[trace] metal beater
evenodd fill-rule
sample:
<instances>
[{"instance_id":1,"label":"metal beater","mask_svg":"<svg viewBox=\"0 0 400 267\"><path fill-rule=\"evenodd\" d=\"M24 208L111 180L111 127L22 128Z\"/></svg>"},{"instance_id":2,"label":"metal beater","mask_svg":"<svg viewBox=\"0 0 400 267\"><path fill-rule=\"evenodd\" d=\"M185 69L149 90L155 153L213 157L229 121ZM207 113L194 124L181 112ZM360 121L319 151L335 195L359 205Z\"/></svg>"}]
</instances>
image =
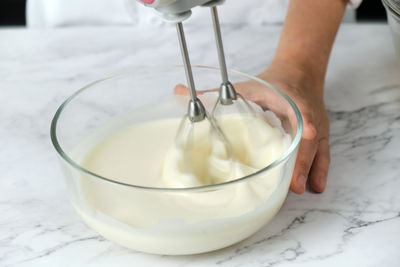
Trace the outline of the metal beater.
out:
<instances>
[{"instance_id":1,"label":"metal beater","mask_svg":"<svg viewBox=\"0 0 400 267\"><path fill-rule=\"evenodd\" d=\"M242 104L247 111L251 116L256 116L256 113L244 97L238 93L236 91L233 85L229 80L228 75L225 58L223 45L218 14L217 7L226 1L224 0L213 0L203 5L209 7L210 7L213 24L214 31L218 56L222 80L219 91L219 98L212 110L211 114L215 118L217 107L218 109L218 104L225 105L237 104L236 105Z\"/></svg>"},{"instance_id":2,"label":"metal beater","mask_svg":"<svg viewBox=\"0 0 400 267\"><path fill-rule=\"evenodd\" d=\"M177 136L177 140L184 140L186 151L190 151L190 149L193 145L190 140L193 134L195 124L207 119L211 126L211 133L216 135L225 146L230 159L233 157L231 148L228 140L217 124L216 111L220 105L225 106L235 104L241 101L249 113L256 114L246 100L241 95L237 93L231 82L229 81L224 52L218 15L217 6L223 3L225 0L138 0L147 6L152 7L161 12L165 20L176 23L177 30L185 71L190 95L190 99L187 112L180 125ZM188 53L182 22L191 16L191 9L197 6L210 7L215 36L222 81L220 87L218 100L214 106L210 116L206 111L201 101L197 98L193 75ZM190 152L184 156L190 159Z\"/></svg>"},{"instance_id":3,"label":"metal beater","mask_svg":"<svg viewBox=\"0 0 400 267\"><path fill-rule=\"evenodd\" d=\"M182 56L190 95L191 99L188 106L187 118L192 122L198 122L204 120L207 116L204 106L201 101L197 98L193 75L191 66L182 22L192 15L191 8L205 4L211 0L137 0L146 6L154 8L161 13L166 21L176 23L176 27Z\"/></svg>"},{"instance_id":4,"label":"metal beater","mask_svg":"<svg viewBox=\"0 0 400 267\"><path fill-rule=\"evenodd\" d=\"M176 23L182 52L191 100L189 104L188 115L190 120L194 122L202 120L205 115L204 107L196 97L193 79L182 25L182 21L190 17L191 13L191 8L198 6L210 7L217 49L222 81L219 92L219 98L214 107L210 115L214 117L219 104L224 105L230 105L239 101L238 105L242 104L249 113L254 115L255 112L246 100L246 99L236 92L235 88L229 80L226 64L222 39L220 25L218 15L217 6L223 4L226 0L143 0L139 0L147 6L153 7L158 11L162 13L165 20Z\"/></svg>"}]
</instances>

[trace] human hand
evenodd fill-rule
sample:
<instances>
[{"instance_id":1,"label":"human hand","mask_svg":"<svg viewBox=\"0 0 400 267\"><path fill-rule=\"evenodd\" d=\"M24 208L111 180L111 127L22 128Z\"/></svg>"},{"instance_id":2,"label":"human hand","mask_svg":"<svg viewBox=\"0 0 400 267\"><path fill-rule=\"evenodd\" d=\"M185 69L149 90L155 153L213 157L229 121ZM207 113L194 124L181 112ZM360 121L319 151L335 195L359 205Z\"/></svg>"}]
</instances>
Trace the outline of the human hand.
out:
<instances>
[{"instance_id":1,"label":"human hand","mask_svg":"<svg viewBox=\"0 0 400 267\"><path fill-rule=\"evenodd\" d=\"M282 62L273 62L267 70L257 76L260 78L267 81L278 88L289 96L297 105L302 115L304 126L298 154L291 182L290 189L294 192L300 194L304 192L308 178L312 189L316 192L323 192L325 188L330 161L329 140L329 121L323 100L323 82L308 74L307 71L288 63ZM235 90L247 99L256 103L262 107L270 107L274 105L273 98L266 92L265 87L254 81L247 81L234 84ZM187 94L188 90L184 85L178 84L174 90L176 94ZM199 91L200 94L207 91Z\"/></svg>"}]
</instances>

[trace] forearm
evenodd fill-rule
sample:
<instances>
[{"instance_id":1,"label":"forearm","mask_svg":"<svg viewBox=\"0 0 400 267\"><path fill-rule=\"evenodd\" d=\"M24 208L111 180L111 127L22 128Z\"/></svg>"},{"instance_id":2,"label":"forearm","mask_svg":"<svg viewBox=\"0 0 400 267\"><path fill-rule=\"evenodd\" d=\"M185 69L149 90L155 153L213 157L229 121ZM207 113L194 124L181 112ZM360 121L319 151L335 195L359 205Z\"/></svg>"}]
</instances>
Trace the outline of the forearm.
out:
<instances>
[{"instance_id":1,"label":"forearm","mask_svg":"<svg viewBox=\"0 0 400 267\"><path fill-rule=\"evenodd\" d=\"M347 2L346 0L291 0L289 6L287 14L276 53L273 61L289 63L295 66L307 71L318 83L323 84L329 58L334 40L342 19Z\"/></svg>"}]
</instances>

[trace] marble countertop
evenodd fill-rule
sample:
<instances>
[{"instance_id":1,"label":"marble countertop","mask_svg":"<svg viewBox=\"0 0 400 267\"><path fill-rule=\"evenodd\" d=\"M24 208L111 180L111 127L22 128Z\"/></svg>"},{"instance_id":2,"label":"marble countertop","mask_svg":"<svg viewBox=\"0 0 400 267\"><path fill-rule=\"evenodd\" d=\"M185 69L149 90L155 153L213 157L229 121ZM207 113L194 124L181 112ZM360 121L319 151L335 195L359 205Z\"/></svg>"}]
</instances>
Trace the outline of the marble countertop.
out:
<instances>
[{"instance_id":1,"label":"marble countertop","mask_svg":"<svg viewBox=\"0 0 400 267\"><path fill-rule=\"evenodd\" d=\"M0 266L244 266L400 266L400 152L400 71L397 67L389 30L386 25L368 25L343 25L338 35L328 70L325 98L331 121L331 139L332 161L327 189L323 194L305 193L301 195L290 193L283 207L274 220L250 238L234 246L207 254L179 257L150 255L129 250L106 240L85 225L74 211L68 200L56 153L51 144L49 134L50 122L57 108L65 98L84 85L98 78L133 66L181 62L174 28L67 28L42 30L0 29L0 254ZM253 74L263 70L271 59L279 37L280 26L242 27L223 27L226 54L229 67ZM189 26L186 30L193 64L217 65L217 61L211 28L194 29Z\"/></svg>"}]
</instances>

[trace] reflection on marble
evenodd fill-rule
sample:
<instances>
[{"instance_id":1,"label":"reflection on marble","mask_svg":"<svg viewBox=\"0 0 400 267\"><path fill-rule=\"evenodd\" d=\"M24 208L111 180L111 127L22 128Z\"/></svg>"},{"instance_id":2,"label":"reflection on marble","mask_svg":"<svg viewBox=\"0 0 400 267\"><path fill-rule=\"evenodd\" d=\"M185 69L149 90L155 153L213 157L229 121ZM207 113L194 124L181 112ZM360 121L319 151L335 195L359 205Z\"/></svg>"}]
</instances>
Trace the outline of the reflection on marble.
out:
<instances>
[{"instance_id":1,"label":"reflection on marble","mask_svg":"<svg viewBox=\"0 0 400 267\"><path fill-rule=\"evenodd\" d=\"M153 29L125 28L96 28L44 30L0 29L0 174L0 266L161 266L321 266L400 266L400 195L398 191L400 186L400 73L392 47L392 42L387 25L344 25L340 31L330 64L326 84L325 98L331 120L331 140L332 160L327 191L322 194L306 193L302 195L290 194L282 209L273 221L249 239L226 249L201 255L180 257L148 255L123 248L106 240L84 225L68 202L56 155L50 143L49 126L54 112L64 99L78 88L100 77L135 66L142 65L181 63L174 28ZM272 56L278 40L280 28L276 26L248 27L223 27L228 65L234 68L254 75L266 67ZM211 28L192 29L187 27L187 36L193 64L217 64Z\"/></svg>"}]
</instances>

